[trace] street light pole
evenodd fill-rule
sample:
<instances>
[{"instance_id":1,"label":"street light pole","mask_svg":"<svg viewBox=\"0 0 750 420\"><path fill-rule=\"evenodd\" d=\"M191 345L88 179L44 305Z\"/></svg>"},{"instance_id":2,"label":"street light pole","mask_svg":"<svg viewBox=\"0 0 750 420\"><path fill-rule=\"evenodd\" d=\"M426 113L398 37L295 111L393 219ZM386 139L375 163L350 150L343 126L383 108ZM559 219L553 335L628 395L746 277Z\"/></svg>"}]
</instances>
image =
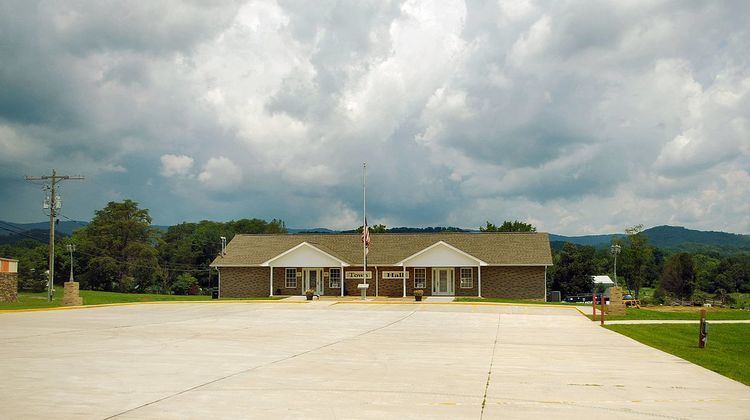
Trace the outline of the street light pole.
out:
<instances>
[{"instance_id":1,"label":"street light pole","mask_svg":"<svg viewBox=\"0 0 750 420\"><path fill-rule=\"evenodd\" d=\"M69 244L68 243L67 248L70 254L70 276L69 280L70 282L74 282L73 269L73 261L74 263L73 257L73 253L76 249L75 244Z\"/></svg>"},{"instance_id":2,"label":"street light pole","mask_svg":"<svg viewBox=\"0 0 750 420\"><path fill-rule=\"evenodd\" d=\"M616 272L617 264L616 266L617 261L617 257L618 255L621 251L621 246L617 244L615 244L611 246L611 253L613 254L614 258L614 282L616 287L617 285L617 270Z\"/></svg>"}]
</instances>

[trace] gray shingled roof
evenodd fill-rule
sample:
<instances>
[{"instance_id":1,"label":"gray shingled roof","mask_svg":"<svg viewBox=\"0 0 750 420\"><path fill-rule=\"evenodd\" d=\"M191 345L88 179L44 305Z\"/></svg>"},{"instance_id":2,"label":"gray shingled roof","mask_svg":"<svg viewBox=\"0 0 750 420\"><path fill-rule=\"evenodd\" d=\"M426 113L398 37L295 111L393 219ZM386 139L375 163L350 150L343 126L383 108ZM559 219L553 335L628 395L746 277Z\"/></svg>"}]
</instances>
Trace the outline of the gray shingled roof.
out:
<instances>
[{"instance_id":1,"label":"gray shingled roof","mask_svg":"<svg viewBox=\"0 0 750 420\"><path fill-rule=\"evenodd\" d=\"M372 233L368 258L368 264L377 265L394 265L408 257L438 242L442 241L471 255L491 265L553 265L548 235L544 233L460 233L376 234ZM361 264L362 256L361 234L264 234L258 235L238 234L228 243L226 256L216 258L212 264L216 266L229 265L258 265L304 242L308 243L351 265Z\"/></svg>"}]
</instances>

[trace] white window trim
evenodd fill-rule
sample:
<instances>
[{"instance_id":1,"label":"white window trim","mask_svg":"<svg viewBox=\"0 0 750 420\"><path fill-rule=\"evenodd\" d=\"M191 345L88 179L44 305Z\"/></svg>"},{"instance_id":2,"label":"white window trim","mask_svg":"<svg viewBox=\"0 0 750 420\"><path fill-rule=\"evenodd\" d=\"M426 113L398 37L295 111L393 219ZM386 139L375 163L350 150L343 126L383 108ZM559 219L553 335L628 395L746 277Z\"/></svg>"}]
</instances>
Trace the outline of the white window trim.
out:
<instances>
[{"instance_id":1,"label":"white window trim","mask_svg":"<svg viewBox=\"0 0 750 420\"><path fill-rule=\"evenodd\" d=\"M426 268L425 268L418 267L414 268L414 279L413 283L414 289L425 289L426 287ZM422 278L423 283L422 286L417 286L417 270L421 270L425 274Z\"/></svg>"},{"instance_id":2,"label":"white window trim","mask_svg":"<svg viewBox=\"0 0 750 420\"><path fill-rule=\"evenodd\" d=\"M297 288L297 269L295 268L285 268L285 288ZM290 272L294 272L294 285L292 286L289 285L290 277L288 274Z\"/></svg>"},{"instance_id":3,"label":"white window trim","mask_svg":"<svg viewBox=\"0 0 750 420\"><path fill-rule=\"evenodd\" d=\"M473 280L473 268L469 267L461 267L460 270L460 288L465 289L469 289L473 288L474 283ZM464 270L468 270L469 274L469 276L468 277L464 277ZM469 281L469 285L467 286L464 285L464 279L468 279Z\"/></svg>"},{"instance_id":4,"label":"white window trim","mask_svg":"<svg viewBox=\"0 0 750 420\"><path fill-rule=\"evenodd\" d=\"M341 287L341 283L342 279L341 280L342 275L341 270L340 268L329 268L329 288L335 288L337 289ZM338 281L339 283L335 285L334 284L333 282L334 278L331 274L336 270L339 274Z\"/></svg>"}]
</instances>

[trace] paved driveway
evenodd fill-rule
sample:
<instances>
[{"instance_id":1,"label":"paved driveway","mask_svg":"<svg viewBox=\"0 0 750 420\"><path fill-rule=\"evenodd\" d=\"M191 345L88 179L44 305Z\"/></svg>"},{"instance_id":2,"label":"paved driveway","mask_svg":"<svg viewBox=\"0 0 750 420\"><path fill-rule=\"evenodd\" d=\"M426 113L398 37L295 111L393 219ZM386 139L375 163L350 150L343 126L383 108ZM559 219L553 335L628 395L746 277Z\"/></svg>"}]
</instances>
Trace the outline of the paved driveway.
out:
<instances>
[{"instance_id":1,"label":"paved driveway","mask_svg":"<svg viewBox=\"0 0 750 420\"><path fill-rule=\"evenodd\" d=\"M750 388L709 371L599 327L570 308L420 304L372 304L317 302L309 303L223 303L138 305L63 311L0 314L0 418L210 418L542 418L636 418L650 416L673 418L748 418L750 414Z\"/></svg>"}]
</instances>

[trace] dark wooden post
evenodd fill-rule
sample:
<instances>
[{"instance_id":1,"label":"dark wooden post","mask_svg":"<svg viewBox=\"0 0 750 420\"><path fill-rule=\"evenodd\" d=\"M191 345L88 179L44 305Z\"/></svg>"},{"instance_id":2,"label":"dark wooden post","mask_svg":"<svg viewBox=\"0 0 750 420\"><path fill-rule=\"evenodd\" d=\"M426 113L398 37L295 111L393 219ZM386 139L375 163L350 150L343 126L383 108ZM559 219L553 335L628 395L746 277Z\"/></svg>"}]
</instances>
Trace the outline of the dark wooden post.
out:
<instances>
[{"instance_id":1,"label":"dark wooden post","mask_svg":"<svg viewBox=\"0 0 750 420\"><path fill-rule=\"evenodd\" d=\"M597 316L596 311L596 303L597 301L595 292L592 293L592 298L593 316L593 321L596 321Z\"/></svg>"},{"instance_id":2,"label":"dark wooden post","mask_svg":"<svg viewBox=\"0 0 750 420\"><path fill-rule=\"evenodd\" d=\"M606 300L604 295L603 293L601 300L600 321L600 325L603 326L604 326L605 318L605 300Z\"/></svg>"},{"instance_id":3,"label":"dark wooden post","mask_svg":"<svg viewBox=\"0 0 750 420\"><path fill-rule=\"evenodd\" d=\"M698 345L699 348L705 348L705 346L707 339L706 313L706 309L704 307L700 312L699 336L699 340Z\"/></svg>"}]
</instances>

